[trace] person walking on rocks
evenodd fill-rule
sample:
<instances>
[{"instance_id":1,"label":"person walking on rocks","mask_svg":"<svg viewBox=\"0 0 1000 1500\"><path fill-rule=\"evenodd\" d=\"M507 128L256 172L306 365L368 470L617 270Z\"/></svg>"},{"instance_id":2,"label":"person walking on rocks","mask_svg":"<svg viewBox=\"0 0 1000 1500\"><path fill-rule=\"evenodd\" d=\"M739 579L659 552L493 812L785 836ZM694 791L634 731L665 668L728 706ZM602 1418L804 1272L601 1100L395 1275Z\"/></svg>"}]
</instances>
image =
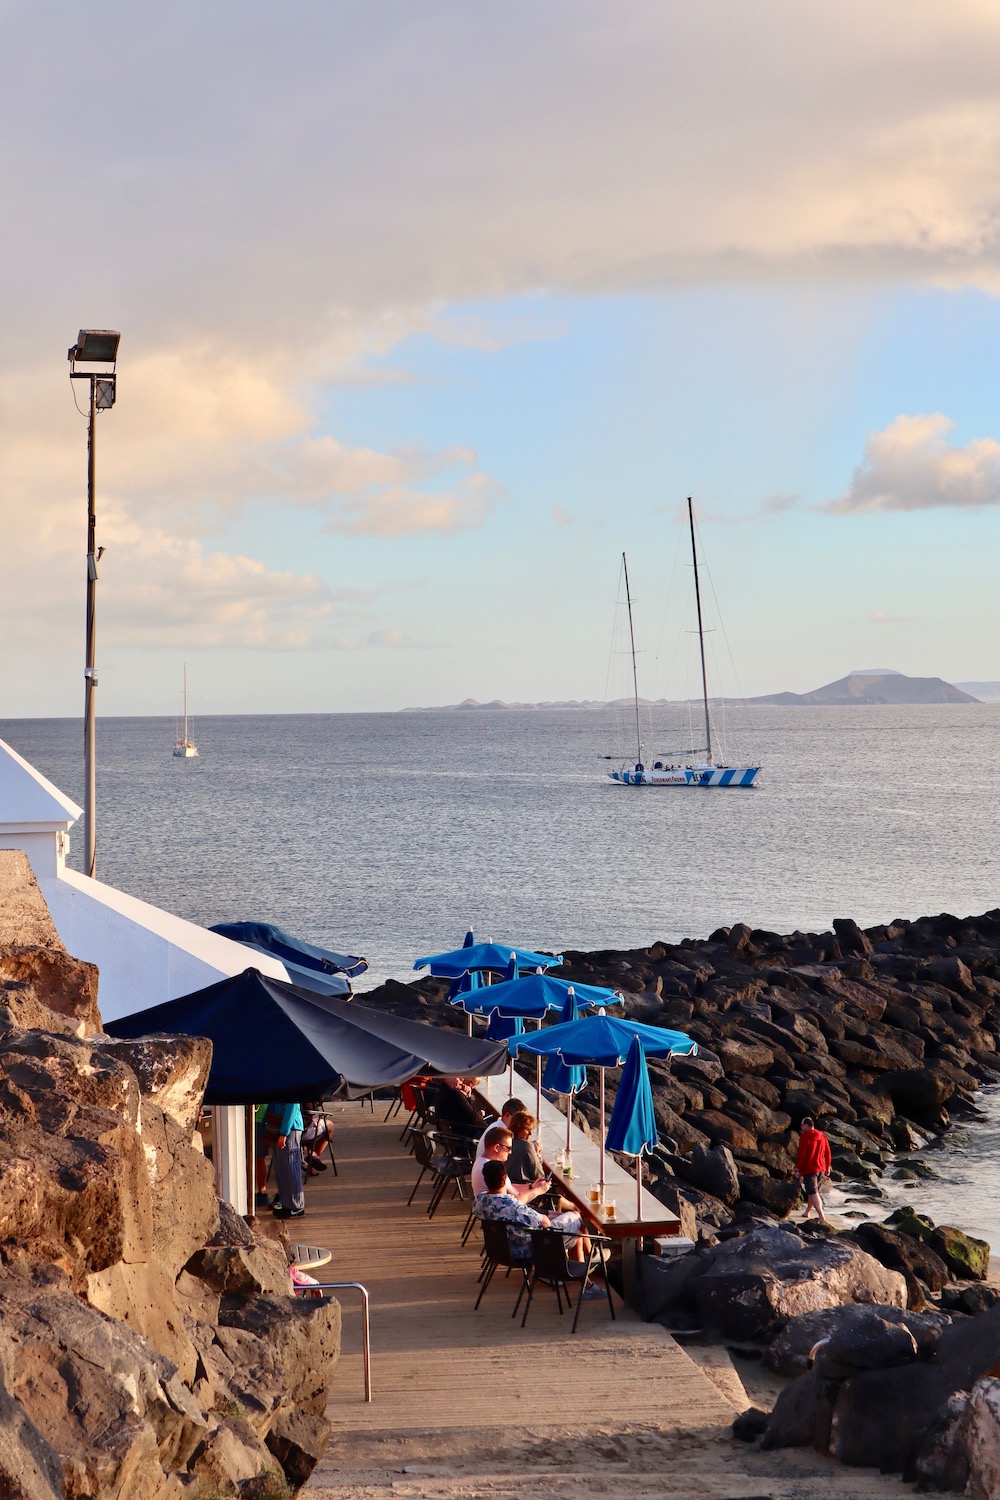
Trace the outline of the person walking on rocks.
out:
<instances>
[{"instance_id":1,"label":"person walking on rocks","mask_svg":"<svg viewBox=\"0 0 1000 1500\"><path fill-rule=\"evenodd\" d=\"M824 1132L816 1128L812 1117L805 1117L802 1121L795 1170L796 1176L801 1178L806 1200L804 1219L808 1219L811 1209L815 1210L818 1219L822 1224L827 1222L820 1193L821 1179L830 1172L832 1157L829 1141Z\"/></svg>"}]
</instances>

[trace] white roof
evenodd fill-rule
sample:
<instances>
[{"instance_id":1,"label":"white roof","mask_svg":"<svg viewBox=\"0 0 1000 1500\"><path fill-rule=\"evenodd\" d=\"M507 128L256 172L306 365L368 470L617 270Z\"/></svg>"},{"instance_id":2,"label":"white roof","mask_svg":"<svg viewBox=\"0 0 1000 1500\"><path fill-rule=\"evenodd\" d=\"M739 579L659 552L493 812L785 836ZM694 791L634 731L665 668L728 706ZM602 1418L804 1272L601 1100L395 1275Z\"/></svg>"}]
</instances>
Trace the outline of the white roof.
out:
<instances>
[{"instance_id":1,"label":"white roof","mask_svg":"<svg viewBox=\"0 0 1000 1500\"><path fill-rule=\"evenodd\" d=\"M82 817L82 809L30 765L5 742L0 739L0 828L7 830L18 827L66 829Z\"/></svg>"}]
</instances>

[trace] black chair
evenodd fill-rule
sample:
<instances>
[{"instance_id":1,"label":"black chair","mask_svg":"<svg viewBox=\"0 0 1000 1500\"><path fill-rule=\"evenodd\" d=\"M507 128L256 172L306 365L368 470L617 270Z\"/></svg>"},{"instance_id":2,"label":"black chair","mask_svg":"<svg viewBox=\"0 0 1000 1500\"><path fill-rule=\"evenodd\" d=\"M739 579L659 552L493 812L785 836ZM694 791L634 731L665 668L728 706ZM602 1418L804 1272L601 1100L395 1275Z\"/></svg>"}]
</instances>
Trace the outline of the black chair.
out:
<instances>
[{"instance_id":1,"label":"black chair","mask_svg":"<svg viewBox=\"0 0 1000 1500\"><path fill-rule=\"evenodd\" d=\"M506 1267L509 1275L510 1270L517 1269L522 1273L522 1281L511 1317L515 1317L522 1298L529 1285L529 1277L532 1267L531 1256L515 1256L511 1249L507 1227L505 1222L485 1219L480 1221L483 1232L486 1263L479 1294L474 1305L474 1310L478 1309L486 1290L499 1266Z\"/></svg>"},{"instance_id":2,"label":"black chair","mask_svg":"<svg viewBox=\"0 0 1000 1500\"><path fill-rule=\"evenodd\" d=\"M571 1332L575 1333L587 1279L594 1269L603 1265L604 1255L603 1246L608 1242L601 1237L591 1236L591 1253L584 1261L570 1260L567 1255L567 1240L576 1237L561 1230L540 1228L531 1230L532 1256L533 1267L521 1327L525 1325L536 1287L539 1282L552 1286L556 1293L559 1313L563 1314L562 1295L565 1291L567 1309L571 1304L570 1283L578 1285L579 1289ZM605 1277L604 1284L612 1320L616 1319L610 1288Z\"/></svg>"},{"instance_id":3,"label":"black chair","mask_svg":"<svg viewBox=\"0 0 1000 1500\"><path fill-rule=\"evenodd\" d=\"M474 1155L467 1140L461 1137L452 1136L439 1131L429 1133L435 1145L434 1167L438 1178L427 1211L429 1218L433 1216L443 1199L449 1185L453 1186L453 1195L463 1199L467 1196L472 1197L471 1174L474 1164Z\"/></svg>"},{"instance_id":4,"label":"black chair","mask_svg":"<svg viewBox=\"0 0 1000 1500\"><path fill-rule=\"evenodd\" d=\"M427 1172L431 1172L433 1181L432 1196L437 1184L437 1168L434 1156L435 1144L433 1132L415 1129L411 1137L411 1147L417 1163L421 1169L407 1202L407 1206L411 1205L422 1180Z\"/></svg>"}]
</instances>

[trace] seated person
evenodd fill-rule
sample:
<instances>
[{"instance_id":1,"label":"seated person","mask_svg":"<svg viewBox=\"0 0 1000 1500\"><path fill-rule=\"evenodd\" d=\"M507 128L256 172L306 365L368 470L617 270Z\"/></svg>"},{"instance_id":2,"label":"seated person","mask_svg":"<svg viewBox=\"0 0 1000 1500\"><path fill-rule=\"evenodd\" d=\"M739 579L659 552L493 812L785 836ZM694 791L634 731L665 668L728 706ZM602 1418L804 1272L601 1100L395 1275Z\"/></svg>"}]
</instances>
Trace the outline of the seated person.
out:
<instances>
[{"instance_id":1,"label":"seated person","mask_svg":"<svg viewBox=\"0 0 1000 1500\"><path fill-rule=\"evenodd\" d=\"M500 1117L490 1122L480 1138L477 1155L481 1157L484 1153L485 1137L489 1130L497 1125L503 1125L510 1129L513 1116L520 1111L524 1111L528 1108L523 1101L517 1098L509 1098L502 1107Z\"/></svg>"},{"instance_id":2,"label":"seated person","mask_svg":"<svg viewBox=\"0 0 1000 1500\"><path fill-rule=\"evenodd\" d=\"M452 1077L439 1079L430 1092L429 1101L434 1112L435 1122L445 1129L461 1135L474 1136L481 1130L485 1116L483 1110L477 1106L471 1097L473 1085L480 1080Z\"/></svg>"},{"instance_id":3,"label":"seated person","mask_svg":"<svg viewBox=\"0 0 1000 1500\"><path fill-rule=\"evenodd\" d=\"M481 1163L485 1189L475 1199L474 1210L478 1218L504 1222L508 1227L508 1236L512 1255L516 1258L530 1259L531 1251L530 1230L534 1228L554 1228L564 1231L575 1231L575 1237L566 1243L568 1259L583 1260L589 1257L591 1247L588 1237L580 1232L582 1225L580 1214L563 1213L550 1217L538 1212L511 1195L505 1167L499 1160L487 1160Z\"/></svg>"},{"instance_id":4,"label":"seated person","mask_svg":"<svg viewBox=\"0 0 1000 1500\"><path fill-rule=\"evenodd\" d=\"M302 1105L305 1125L301 1140L303 1168L310 1176L327 1170L327 1163L322 1161L320 1155L329 1137L330 1131L328 1118L325 1113L323 1101Z\"/></svg>"},{"instance_id":5,"label":"seated person","mask_svg":"<svg viewBox=\"0 0 1000 1500\"><path fill-rule=\"evenodd\" d=\"M486 1132L484 1153L476 1159L471 1174L472 1192L477 1195L485 1191L484 1169L489 1160L505 1164L510 1154L512 1138L510 1132L502 1125L495 1125ZM527 1202L547 1191L551 1183L542 1175L527 1184L508 1184L508 1192L519 1201Z\"/></svg>"},{"instance_id":6,"label":"seated person","mask_svg":"<svg viewBox=\"0 0 1000 1500\"><path fill-rule=\"evenodd\" d=\"M512 1138L511 1152L507 1162L508 1176L513 1185L534 1182L545 1175L542 1162L532 1138L537 1122L535 1116L522 1108L515 1112L509 1120L503 1120L510 1130Z\"/></svg>"}]
</instances>

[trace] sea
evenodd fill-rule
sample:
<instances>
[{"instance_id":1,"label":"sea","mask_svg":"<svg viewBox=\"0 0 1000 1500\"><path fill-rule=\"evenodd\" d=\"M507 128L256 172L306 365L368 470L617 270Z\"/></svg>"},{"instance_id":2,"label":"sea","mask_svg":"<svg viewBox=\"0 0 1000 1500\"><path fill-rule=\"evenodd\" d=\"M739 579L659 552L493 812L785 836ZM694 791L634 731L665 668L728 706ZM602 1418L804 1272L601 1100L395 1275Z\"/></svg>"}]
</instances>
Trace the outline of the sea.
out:
<instances>
[{"instance_id":1,"label":"sea","mask_svg":"<svg viewBox=\"0 0 1000 1500\"><path fill-rule=\"evenodd\" d=\"M864 705L850 708L759 708L742 736L743 761L763 767L753 789L631 788L609 781L607 756L617 748L620 721L600 710L479 708L371 714L202 717L193 727L199 758L173 758L176 723L165 718L104 718L97 725L97 877L201 925L252 919L269 921L317 944L368 958L371 967L356 989L412 977L415 958L460 945L469 926L482 938L550 951L625 948L703 936L739 920L778 932L827 930L835 916L852 916L864 925L948 911L962 917L1000 906L1000 705L895 707ZM1000 1091L981 1093L985 1121L958 1130L926 1158L938 1176L892 1190L939 1221L955 1222L1000 1246ZM83 798L83 730L79 719L0 720L0 736L75 801ZM667 709L656 731L665 746L687 733L687 714ZM80 865L82 828L71 836L70 864Z\"/></svg>"}]
</instances>

